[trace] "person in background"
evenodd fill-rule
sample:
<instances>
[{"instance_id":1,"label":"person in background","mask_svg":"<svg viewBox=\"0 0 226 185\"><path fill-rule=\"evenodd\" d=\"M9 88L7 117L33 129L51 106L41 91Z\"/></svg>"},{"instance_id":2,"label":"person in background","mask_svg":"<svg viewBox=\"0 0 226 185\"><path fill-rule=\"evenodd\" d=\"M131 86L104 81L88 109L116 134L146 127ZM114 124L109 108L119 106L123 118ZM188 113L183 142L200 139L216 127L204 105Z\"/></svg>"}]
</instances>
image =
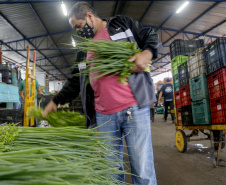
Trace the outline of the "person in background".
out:
<instances>
[{"instance_id":1,"label":"person in background","mask_svg":"<svg viewBox=\"0 0 226 185\"><path fill-rule=\"evenodd\" d=\"M167 78L166 80L166 84L164 84L160 90L159 96L158 99L158 104L160 104L162 95L164 98L164 105L165 109L164 114L164 120L167 121L168 113L168 108L170 105L170 110L173 110L174 108L174 104L173 91L173 87L171 81L170 83L170 78ZM175 119L175 117L174 113L171 113L172 122L174 123Z\"/></svg>"},{"instance_id":2,"label":"person in background","mask_svg":"<svg viewBox=\"0 0 226 185\"><path fill-rule=\"evenodd\" d=\"M131 167L132 177L133 183L138 185L157 185L155 172L151 134L150 119L150 110L149 105L156 101L155 92L155 88L151 80L150 73L144 71L148 66L150 60L157 58L162 45L161 41L159 37L152 28L144 27L137 21L129 17L123 15L119 15L106 20L100 19L95 10L87 2L77 2L72 8L69 13L69 22L72 28L76 29L79 35L86 38L98 39L102 39L114 41L136 42L142 52L131 57L128 61L136 63L128 80L128 85L124 85L117 81L117 76L107 77L105 76L97 80L90 80L90 84L86 86L87 75L81 74L85 67L84 65L79 65L80 78L73 77L69 79L62 89L45 108L44 117L51 111L55 111L58 104L63 104L76 98L81 91L83 108L86 118L87 128L93 128L98 125L98 132L104 132L110 136L117 138L108 142L114 149L117 154L119 159L123 162L123 134L127 145ZM90 53L85 54L78 52L76 62L81 62L84 57L92 57ZM125 177L123 173L114 178L118 180L124 181ZM123 170L123 164L121 164L119 169ZM92 79L92 75L88 75Z\"/></svg>"},{"instance_id":3,"label":"person in background","mask_svg":"<svg viewBox=\"0 0 226 185\"><path fill-rule=\"evenodd\" d=\"M19 86L19 94L22 100L22 105L23 105L25 97L25 80L21 80L23 81L20 81ZM42 94L40 88L38 81L36 79L35 88L35 104L37 107L37 94ZM32 90L32 83L31 81L30 88L30 93Z\"/></svg>"},{"instance_id":4,"label":"person in background","mask_svg":"<svg viewBox=\"0 0 226 185\"><path fill-rule=\"evenodd\" d=\"M19 76L19 66L17 65L16 64L12 71L12 81L13 85L19 86L20 81L22 80ZM19 95L19 102L17 102L13 103L13 108L16 109L21 109L21 98ZM13 76L14 75L16 76Z\"/></svg>"}]
</instances>

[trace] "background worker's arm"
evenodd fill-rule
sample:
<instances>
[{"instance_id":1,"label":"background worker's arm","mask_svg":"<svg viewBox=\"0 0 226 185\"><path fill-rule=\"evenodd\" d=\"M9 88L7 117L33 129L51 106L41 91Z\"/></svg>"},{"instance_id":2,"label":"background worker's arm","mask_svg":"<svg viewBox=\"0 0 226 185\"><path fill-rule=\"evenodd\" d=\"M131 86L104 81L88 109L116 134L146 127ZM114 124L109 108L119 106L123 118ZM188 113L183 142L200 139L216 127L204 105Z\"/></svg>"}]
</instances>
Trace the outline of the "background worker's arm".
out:
<instances>
[{"instance_id":1,"label":"background worker's arm","mask_svg":"<svg viewBox=\"0 0 226 185\"><path fill-rule=\"evenodd\" d=\"M37 88L37 93L40 94L42 94L40 87L38 90Z\"/></svg>"},{"instance_id":2,"label":"background worker's arm","mask_svg":"<svg viewBox=\"0 0 226 185\"><path fill-rule=\"evenodd\" d=\"M57 105L60 104L64 104L69 102L76 98L79 95L80 91L80 87L79 76L75 76L74 74L78 74L79 72L79 70L76 66L72 72L72 77L68 79L66 83L58 94L54 96L54 98L49 102L45 108L43 115L44 117L48 115L49 112L58 110L57 109ZM77 57L75 63L78 64L85 59L83 58L86 57L86 53L80 52L77 55Z\"/></svg>"},{"instance_id":3,"label":"background worker's arm","mask_svg":"<svg viewBox=\"0 0 226 185\"><path fill-rule=\"evenodd\" d=\"M163 92L162 90L159 94L158 103L159 105L160 103Z\"/></svg>"},{"instance_id":4,"label":"background worker's arm","mask_svg":"<svg viewBox=\"0 0 226 185\"><path fill-rule=\"evenodd\" d=\"M20 91L19 89L19 94L22 100L24 101L24 98L23 91Z\"/></svg>"}]
</instances>

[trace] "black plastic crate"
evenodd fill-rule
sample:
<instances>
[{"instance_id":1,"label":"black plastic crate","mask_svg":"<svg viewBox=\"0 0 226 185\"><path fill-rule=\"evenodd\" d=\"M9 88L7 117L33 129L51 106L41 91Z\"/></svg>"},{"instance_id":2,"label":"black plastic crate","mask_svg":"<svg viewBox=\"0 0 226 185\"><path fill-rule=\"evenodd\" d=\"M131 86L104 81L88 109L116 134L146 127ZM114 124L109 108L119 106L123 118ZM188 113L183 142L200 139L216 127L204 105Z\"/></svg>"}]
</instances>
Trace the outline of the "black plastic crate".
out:
<instances>
[{"instance_id":1,"label":"black plastic crate","mask_svg":"<svg viewBox=\"0 0 226 185\"><path fill-rule=\"evenodd\" d=\"M12 65L7 63L5 64L0 64L0 70L12 70Z\"/></svg>"},{"instance_id":2,"label":"black plastic crate","mask_svg":"<svg viewBox=\"0 0 226 185\"><path fill-rule=\"evenodd\" d=\"M170 53L171 59L172 59L178 55L188 55L196 50L197 48L204 47L204 41L203 39L197 40L187 40L177 39L173 41L170 45Z\"/></svg>"},{"instance_id":3,"label":"black plastic crate","mask_svg":"<svg viewBox=\"0 0 226 185\"><path fill-rule=\"evenodd\" d=\"M6 69L0 69L0 73L1 73L3 77L8 77L12 78L12 70Z\"/></svg>"},{"instance_id":4,"label":"black plastic crate","mask_svg":"<svg viewBox=\"0 0 226 185\"><path fill-rule=\"evenodd\" d=\"M193 125L192 109L192 106L191 105L187 105L185 106L181 106L181 110L182 122L183 125Z\"/></svg>"},{"instance_id":5,"label":"black plastic crate","mask_svg":"<svg viewBox=\"0 0 226 185\"><path fill-rule=\"evenodd\" d=\"M217 39L206 47L203 52L204 56L204 59L206 67L206 74L209 75L214 72L224 67L226 67L226 37L222 37Z\"/></svg>"},{"instance_id":6,"label":"black plastic crate","mask_svg":"<svg viewBox=\"0 0 226 185\"><path fill-rule=\"evenodd\" d=\"M184 86L189 84L189 73L188 69L187 62L186 62L182 64L178 67L179 83L180 88Z\"/></svg>"},{"instance_id":7,"label":"black plastic crate","mask_svg":"<svg viewBox=\"0 0 226 185\"><path fill-rule=\"evenodd\" d=\"M2 76L2 82L9 84L12 84L12 77L6 76Z\"/></svg>"},{"instance_id":8,"label":"black plastic crate","mask_svg":"<svg viewBox=\"0 0 226 185\"><path fill-rule=\"evenodd\" d=\"M23 123L24 113L24 111L23 110L13 109L0 109L0 124L7 123Z\"/></svg>"},{"instance_id":9,"label":"black plastic crate","mask_svg":"<svg viewBox=\"0 0 226 185\"><path fill-rule=\"evenodd\" d=\"M38 94L37 97L37 102L39 107L39 104L41 108L45 108L46 105L53 99L54 95L48 95Z\"/></svg>"}]
</instances>

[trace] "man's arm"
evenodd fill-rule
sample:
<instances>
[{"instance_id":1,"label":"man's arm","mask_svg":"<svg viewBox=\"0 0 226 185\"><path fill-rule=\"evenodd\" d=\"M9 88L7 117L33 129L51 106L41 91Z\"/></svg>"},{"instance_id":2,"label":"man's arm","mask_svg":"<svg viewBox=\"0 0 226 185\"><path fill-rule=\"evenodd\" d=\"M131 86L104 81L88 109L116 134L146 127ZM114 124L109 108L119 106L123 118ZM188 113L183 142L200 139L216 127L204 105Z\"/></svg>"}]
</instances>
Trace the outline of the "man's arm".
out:
<instances>
[{"instance_id":1,"label":"man's arm","mask_svg":"<svg viewBox=\"0 0 226 185\"><path fill-rule=\"evenodd\" d=\"M41 90L39 89L41 88L37 89L37 93L40 94L42 94Z\"/></svg>"},{"instance_id":2,"label":"man's arm","mask_svg":"<svg viewBox=\"0 0 226 185\"><path fill-rule=\"evenodd\" d=\"M158 103L159 105L160 103L163 92L162 90L159 94Z\"/></svg>"},{"instance_id":3,"label":"man's arm","mask_svg":"<svg viewBox=\"0 0 226 185\"><path fill-rule=\"evenodd\" d=\"M130 62L134 61L136 64L132 72L142 72L147 66L150 61L150 60L155 59L158 57L158 54L162 47L162 43L158 35L158 34L155 33L153 29L149 27L145 27L142 25L137 21L129 17L122 15L120 17L131 30L138 45L138 47L142 49L144 51L140 53L135 55L129 59Z\"/></svg>"},{"instance_id":4,"label":"man's arm","mask_svg":"<svg viewBox=\"0 0 226 185\"><path fill-rule=\"evenodd\" d=\"M68 102L69 102L77 97L80 91L79 77L74 75L75 74L79 73L79 72L78 68L74 68L74 69L72 72L72 77L68 79L66 83L58 94L54 96L53 100L45 107L44 114L42 115L46 116L49 112L58 110L57 109L57 105L60 104L64 104ZM86 55L85 53L81 52L77 53L76 64L82 61Z\"/></svg>"},{"instance_id":5,"label":"man's arm","mask_svg":"<svg viewBox=\"0 0 226 185\"><path fill-rule=\"evenodd\" d=\"M19 89L19 94L22 100L24 101L24 98L23 91L20 91Z\"/></svg>"}]
</instances>

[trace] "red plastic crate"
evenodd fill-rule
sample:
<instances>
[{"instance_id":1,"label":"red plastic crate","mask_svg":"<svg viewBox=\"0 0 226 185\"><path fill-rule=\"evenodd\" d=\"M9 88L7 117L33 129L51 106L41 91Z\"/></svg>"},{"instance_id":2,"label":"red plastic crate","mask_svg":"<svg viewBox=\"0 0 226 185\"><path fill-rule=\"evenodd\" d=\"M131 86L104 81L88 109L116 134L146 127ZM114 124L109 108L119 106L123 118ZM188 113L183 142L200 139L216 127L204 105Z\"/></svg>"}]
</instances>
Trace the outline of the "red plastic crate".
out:
<instances>
[{"instance_id":1,"label":"red plastic crate","mask_svg":"<svg viewBox=\"0 0 226 185\"><path fill-rule=\"evenodd\" d=\"M175 106L178 110L181 106L180 94L179 91L177 91L174 93L175 101Z\"/></svg>"},{"instance_id":2,"label":"red plastic crate","mask_svg":"<svg viewBox=\"0 0 226 185\"><path fill-rule=\"evenodd\" d=\"M218 98L210 101L211 111L212 124L225 124L226 122L226 96L220 98Z\"/></svg>"},{"instance_id":3,"label":"red plastic crate","mask_svg":"<svg viewBox=\"0 0 226 185\"><path fill-rule=\"evenodd\" d=\"M211 100L222 97L226 95L226 68L223 68L215 72L211 75L207 77L209 92L209 96L210 100Z\"/></svg>"},{"instance_id":4,"label":"red plastic crate","mask_svg":"<svg viewBox=\"0 0 226 185\"><path fill-rule=\"evenodd\" d=\"M180 88L179 91L180 95L181 105L182 106L190 105L191 104L190 89L189 85L187 85L185 86Z\"/></svg>"}]
</instances>

